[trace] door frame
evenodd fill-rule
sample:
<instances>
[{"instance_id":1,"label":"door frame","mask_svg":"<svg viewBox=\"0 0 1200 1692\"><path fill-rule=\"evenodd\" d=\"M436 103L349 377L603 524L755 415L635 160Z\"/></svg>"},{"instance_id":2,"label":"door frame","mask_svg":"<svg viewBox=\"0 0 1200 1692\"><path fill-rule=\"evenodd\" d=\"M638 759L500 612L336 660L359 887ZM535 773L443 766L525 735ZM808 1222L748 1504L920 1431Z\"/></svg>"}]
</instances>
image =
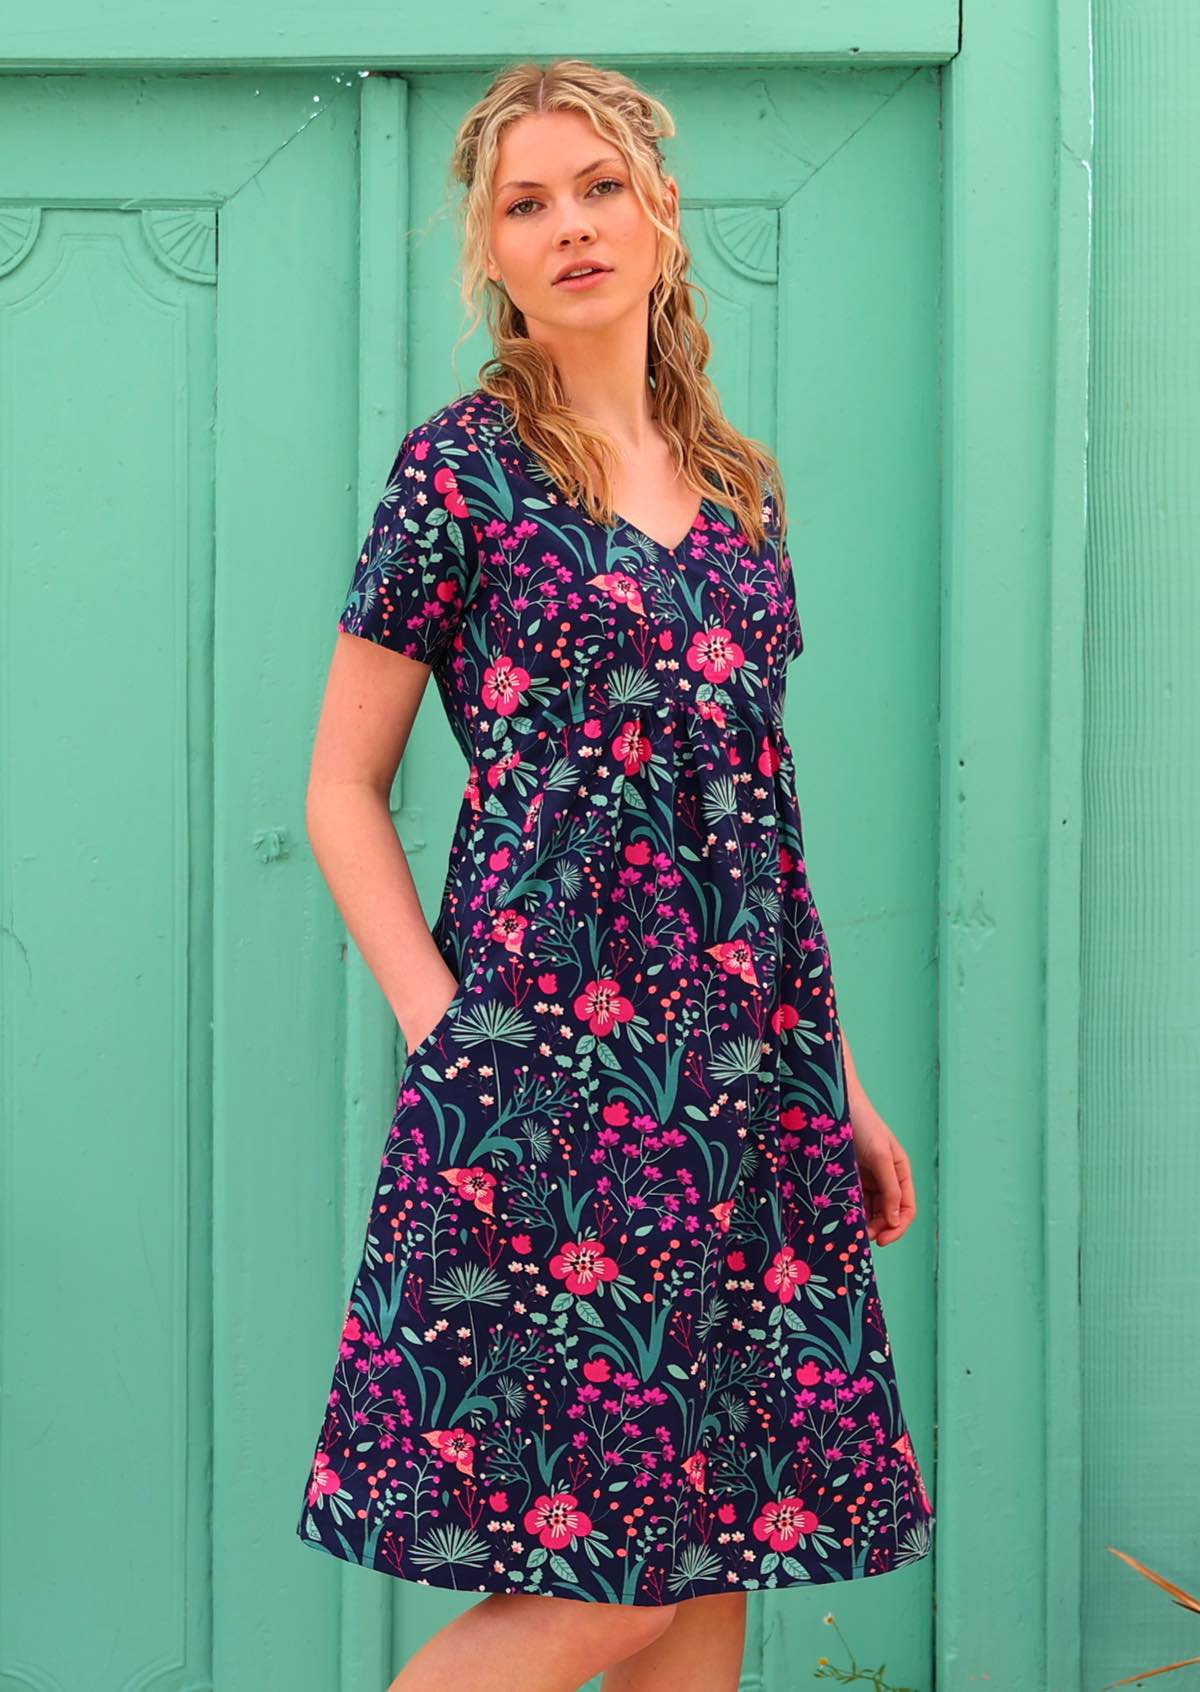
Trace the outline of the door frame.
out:
<instances>
[{"instance_id":1,"label":"door frame","mask_svg":"<svg viewBox=\"0 0 1200 1692\"><path fill-rule=\"evenodd\" d=\"M978 1682L1076 1692L1080 1679L1081 1485L1079 1066L1083 675L1093 141L1091 20L1087 0L1013 0L1004 8L968 0L856 0L841 7L749 0L735 12L699 0L685 45L673 40L677 14L617 4L583 29L559 16L490 14L471 29L472 53L448 55L441 16L360 7L350 20L263 4L160 17L138 5L86 19L66 0L51 0L10 30L5 72L311 68L345 73L338 91L306 119L310 123L361 85L359 512L365 522L378 468L408 417L403 364L392 355L405 334L404 156L407 72L491 67L517 53L578 53L630 67L666 57L676 67L939 64L943 83L943 422L937 1250L934 1663L940 1692ZM342 1638L348 1679L383 1673L388 1661L377 1594L363 1583L350 1594ZM349 1028L361 1027L369 983L350 974ZM8 173L4 202L25 207L19 177L36 167L21 160Z\"/></svg>"}]
</instances>

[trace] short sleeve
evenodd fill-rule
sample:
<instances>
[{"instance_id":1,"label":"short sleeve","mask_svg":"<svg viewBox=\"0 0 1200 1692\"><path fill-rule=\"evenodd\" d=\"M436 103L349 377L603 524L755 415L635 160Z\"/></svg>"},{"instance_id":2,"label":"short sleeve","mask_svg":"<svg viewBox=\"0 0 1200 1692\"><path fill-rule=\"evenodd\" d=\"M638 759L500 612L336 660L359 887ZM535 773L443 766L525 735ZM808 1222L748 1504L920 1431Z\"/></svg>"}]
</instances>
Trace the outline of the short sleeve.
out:
<instances>
[{"instance_id":1,"label":"short sleeve","mask_svg":"<svg viewBox=\"0 0 1200 1692\"><path fill-rule=\"evenodd\" d=\"M788 534L786 522L780 528L778 507L768 485L764 492L764 515L766 519L768 539L775 557L778 580L783 597L784 651L786 662L799 655L804 651L804 639L797 598L793 567L788 546Z\"/></svg>"},{"instance_id":2,"label":"short sleeve","mask_svg":"<svg viewBox=\"0 0 1200 1692\"><path fill-rule=\"evenodd\" d=\"M460 627L477 563L477 549L466 499L458 484L455 465L466 452L455 445L452 427L438 419L418 425L404 437L356 560L337 629L370 640L433 667L447 654Z\"/></svg>"}]
</instances>

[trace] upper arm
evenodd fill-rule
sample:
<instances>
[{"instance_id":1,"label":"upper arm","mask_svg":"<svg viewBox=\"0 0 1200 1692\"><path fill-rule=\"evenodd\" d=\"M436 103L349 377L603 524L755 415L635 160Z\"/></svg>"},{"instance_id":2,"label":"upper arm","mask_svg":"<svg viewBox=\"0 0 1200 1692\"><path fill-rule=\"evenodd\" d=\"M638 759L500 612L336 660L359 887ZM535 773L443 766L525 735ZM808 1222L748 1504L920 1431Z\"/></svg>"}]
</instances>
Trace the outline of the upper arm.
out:
<instances>
[{"instance_id":1,"label":"upper arm","mask_svg":"<svg viewBox=\"0 0 1200 1692\"><path fill-rule=\"evenodd\" d=\"M428 664L391 653L373 642L338 631L314 741L309 778L310 788L325 783L358 781L367 783L385 795L389 794L432 670Z\"/></svg>"},{"instance_id":2,"label":"upper arm","mask_svg":"<svg viewBox=\"0 0 1200 1692\"><path fill-rule=\"evenodd\" d=\"M450 658L478 572L478 551L465 498L457 485L456 466L465 455L452 421L437 413L404 436L352 569L337 626L338 632L315 741L310 782L365 780L387 792L405 748L415 715L433 669Z\"/></svg>"}]
</instances>

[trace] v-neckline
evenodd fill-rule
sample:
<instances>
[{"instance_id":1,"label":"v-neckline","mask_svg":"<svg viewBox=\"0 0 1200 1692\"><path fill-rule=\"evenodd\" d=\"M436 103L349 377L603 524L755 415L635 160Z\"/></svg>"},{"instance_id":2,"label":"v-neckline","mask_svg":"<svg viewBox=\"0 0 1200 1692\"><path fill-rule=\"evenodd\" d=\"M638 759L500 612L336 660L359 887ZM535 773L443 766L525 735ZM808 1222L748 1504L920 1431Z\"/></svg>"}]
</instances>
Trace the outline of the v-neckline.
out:
<instances>
[{"instance_id":1,"label":"v-neckline","mask_svg":"<svg viewBox=\"0 0 1200 1692\"><path fill-rule=\"evenodd\" d=\"M702 498L690 525L683 537L674 546L669 546L649 534L619 512L614 512L614 522L607 526L609 532L617 528L623 528L658 550L672 557L681 552L691 539L708 506L716 502L706 495ZM540 460L518 433L514 414L506 402L493 395L487 395L497 403L503 415L505 429L510 439L525 456L545 474L545 470Z\"/></svg>"},{"instance_id":2,"label":"v-neckline","mask_svg":"<svg viewBox=\"0 0 1200 1692\"><path fill-rule=\"evenodd\" d=\"M706 494L702 499L688 529L677 543L670 545L649 534L636 524L619 512L614 512L614 527L622 527L660 551L672 556L681 551L691 539L709 502L709 498Z\"/></svg>"}]
</instances>

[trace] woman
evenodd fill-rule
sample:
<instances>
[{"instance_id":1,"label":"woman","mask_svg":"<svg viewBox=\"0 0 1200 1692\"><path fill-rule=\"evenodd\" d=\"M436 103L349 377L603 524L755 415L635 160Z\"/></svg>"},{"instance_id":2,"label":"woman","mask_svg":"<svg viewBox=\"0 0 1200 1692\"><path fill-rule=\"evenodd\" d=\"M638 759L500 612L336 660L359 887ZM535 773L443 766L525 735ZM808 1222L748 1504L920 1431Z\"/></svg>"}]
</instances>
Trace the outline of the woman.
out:
<instances>
[{"instance_id":1,"label":"woman","mask_svg":"<svg viewBox=\"0 0 1200 1692\"><path fill-rule=\"evenodd\" d=\"M726 423L705 370L710 342L692 309L676 182L664 173L659 141L674 131L666 109L621 74L574 60L505 69L460 126L453 164L465 191L465 297L484 292L495 349L477 387L411 429L401 445L346 597L313 756L309 835L338 906L397 1017L409 1048L298 1531L305 1544L401 1578L486 1595L412 1657L394 1688L567 1692L603 1669L606 1692L737 1687L746 1592L879 1575L928 1553L933 1516L897 1395L870 1249L902 1237L916 1213L909 1159L860 1086L840 1027L826 941L807 879L792 757L782 726L785 667L802 649L776 459ZM438 918L429 933L387 806L391 784L430 673L469 766Z\"/></svg>"}]
</instances>

